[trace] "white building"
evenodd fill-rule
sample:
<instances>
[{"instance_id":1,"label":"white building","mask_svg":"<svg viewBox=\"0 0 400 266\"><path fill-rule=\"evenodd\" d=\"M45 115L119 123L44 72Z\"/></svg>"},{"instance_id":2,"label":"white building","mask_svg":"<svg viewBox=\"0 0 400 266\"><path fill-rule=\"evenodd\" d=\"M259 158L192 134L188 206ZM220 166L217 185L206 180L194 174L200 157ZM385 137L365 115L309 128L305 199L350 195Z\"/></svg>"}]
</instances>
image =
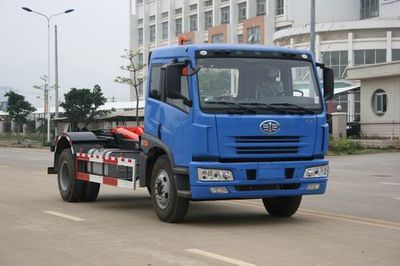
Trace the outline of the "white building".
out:
<instances>
[{"instance_id":1,"label":"white building","mask_svg":"<svg viewBox=\"0 0 400 266\"><path fill-rule=\"evenodd\" d=\"M131 31L130 42L132 50L142 52L138 59L139 63L147 62L150 49L155 47L176 44L178 35L183 33L190 38L192 43L204 43L211 42L275 44L281 46L303 49L309 49L310 0L136 0L131 0ZM316 58L334 69L337 80L344 79L346 67L367 64L388 62L400 59L400 0L316 0ZM349 83L354 86L354 81Z\"/></svg>"},{"instance_id":2,"label":"white building","mask_svg":"<svg viewBox=\"0 0 400 266\"><path fill-rule=\"evenodd\" d=\"M353 67L349 68L347 72L347 78L361 80L361 100L363 104L361 106L361 119L360 123L362 136L373 138L379 137L380 138L400 139L400 61L385 63Z\"/></svg>"},{"instance_id":3,"label":"white building","mask_svg":"<svg viewBox=\"0 0 400 266\"><path fill-rule=\"evenodd\" d=\"M400 60L400 0L338 0L332 1L316 0L316 32L315 55L317 60L324 63L333 69L335 73L337 92L339 92L331 109L337 105L341 105L343 111L348 111L348 122L360 121L360 97L359 90L353 90L360 84L358 80L346 80L346 71L349 67L388 62ZM283 15L275 17L276 31L273 36L273 42L280 46L302 49L309 49L309 35L310 29L309 24L310 8L303 8L309 5L310 0L285 0ZM351 93L342 93L349 90Z\"/></svg>"},{"instance_id":4,"label":"white building","mask_svg":"<svg viewBox=\"0 0 400 266\"><path fill-rule=\"evenodd\" d=\"M154 47L176 44L178 35L183 33L190 38L193 43L219 42L234 43L255 43L288 47L300 49L309 49L310 15L310 0L135 0L131 0L131 49L140 51L139 62L147 62L150 49ZM343 111L348 111L348 122L360 121L360 97L359 90L360 82L356 80L346 80L346 71L348 67L395 61L400 59L400 0L316 0L316 48L315 53L316 59L334 70L336 79L336 85L338 94L330 111L337 105L341 105ZM134 93L130 93L133 101Z\"/></svg>"},{"instance_id":5,"label":"white building","mask_svg":"<svg viewBox=\"0 0 400 266\"><path fill-rule=\"evenodd\" d=\"M148 60L147 56L150 50L155 47L177 44L177 36L183 33L190 38L190 43L244 43L273 44L272 39L275 25L273 21L275 10L275 1L269 0L135 0L131 0L131 24L130 49L134 51L140 51L140 55L138 58L138 63L146 63ZM131 90L131 100L134 100L135 93Z\"/></svg>"}]
</instances>

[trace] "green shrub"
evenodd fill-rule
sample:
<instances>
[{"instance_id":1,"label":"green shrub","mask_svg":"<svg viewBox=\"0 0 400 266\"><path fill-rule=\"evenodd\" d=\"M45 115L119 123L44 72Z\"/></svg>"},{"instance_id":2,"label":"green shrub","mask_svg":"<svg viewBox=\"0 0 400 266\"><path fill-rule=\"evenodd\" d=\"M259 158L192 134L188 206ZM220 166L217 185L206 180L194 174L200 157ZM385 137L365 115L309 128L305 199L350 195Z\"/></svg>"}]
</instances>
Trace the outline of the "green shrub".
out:
<instances>
[{"instance_id":1,"label":"green shrub","mask_svg":"<svg viewBox=\"0 0 400 266\"><path fill-rule=\"evenodd\" d=\"M343 154L352 154L360 150L362 150L362 148L358 142L352 141L350 139L342 138L344 139L335 140L331 139L329 143L329 151L334 153Z\"/></svg>"}]
</instances>

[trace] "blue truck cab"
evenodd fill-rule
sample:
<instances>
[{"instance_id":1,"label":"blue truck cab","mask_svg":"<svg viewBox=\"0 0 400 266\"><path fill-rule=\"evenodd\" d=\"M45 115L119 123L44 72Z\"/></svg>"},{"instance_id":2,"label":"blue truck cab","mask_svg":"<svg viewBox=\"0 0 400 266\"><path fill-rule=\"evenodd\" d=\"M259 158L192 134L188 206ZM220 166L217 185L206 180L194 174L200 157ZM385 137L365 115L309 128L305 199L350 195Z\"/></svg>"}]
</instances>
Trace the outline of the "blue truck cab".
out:
<instances>
[{"instance_id":1,"label":"blue truck cab","mask_svg":"<svg viewBox=\"0 0 400 266\"><path fill-rule=\"evenodd\" d=\"M153 204L160 219L166 221L179 221L185 216L190 200L247 199L262 199L268 213L277 216L292 216L300 205L302 195L325 193L328 177L328 162L325 158L328 148L329 130L326 118L325 101L332 97L333 87L333 71L314 61L312 52L255 45L241 45L203 44L199 45L180 45L153 49L149 57L145 115L139 166L140 184L149 188L153 197ZM322 80L318 75L318 66L322 69Z\"/></svg>"}]
</instances>

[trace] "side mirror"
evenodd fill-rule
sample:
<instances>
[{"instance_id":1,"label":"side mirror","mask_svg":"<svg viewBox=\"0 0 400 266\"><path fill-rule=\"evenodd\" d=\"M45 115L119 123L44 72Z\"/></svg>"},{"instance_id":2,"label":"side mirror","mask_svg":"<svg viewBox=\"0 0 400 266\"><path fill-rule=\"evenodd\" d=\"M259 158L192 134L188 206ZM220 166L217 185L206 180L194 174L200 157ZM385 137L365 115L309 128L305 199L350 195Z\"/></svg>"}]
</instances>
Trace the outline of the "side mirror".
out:
<instances>
[{"instance_id":1,"label":"side mirror","mask_svg":"<svg viewBox=\"0 0 400 266\"><path fill-rule=\"evenodd\" d=\"M332 69L324 67L323 70L323 83L324 95L325 101L327 101L333 99L334 93L334 73Z\"/></svg>"}]
</instances>

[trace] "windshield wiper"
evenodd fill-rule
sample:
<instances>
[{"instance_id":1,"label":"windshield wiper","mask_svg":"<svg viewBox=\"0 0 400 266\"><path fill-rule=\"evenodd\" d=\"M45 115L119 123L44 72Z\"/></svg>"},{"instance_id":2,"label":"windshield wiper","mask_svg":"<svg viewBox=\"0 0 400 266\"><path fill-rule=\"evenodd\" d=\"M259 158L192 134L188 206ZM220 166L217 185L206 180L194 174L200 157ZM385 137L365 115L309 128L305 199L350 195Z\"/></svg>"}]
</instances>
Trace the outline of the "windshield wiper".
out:
<instances>
[{"instance_id":1,"label":"windshield wiper","mask_svg":"<svg viewBox=\"0 0 400 266\"><path fill-rule=\"evenodd\" d=\"M276 111L287 113L287 111L286 109L277 107L270 104L257 102L240 102L240 104L245 105L261 106L265 108L266 109Z\"/></svg>"},{"instance_id":2,"label":"windshield wiper","mask_svg":"<svg viewBox=\"0 0 400 266\"><path fill-rule=\"evenodd\" d=\"M294 107L298 109L299 110L303 111L310 114L315 114L316 112L316 111L311 109L300 106L295 104L289 103L272 103L269 105L278 106L276 105L281 106Z\"/></svg>"},{"instance_id":3,"label":"windshield wiper","mask_svg":"<svg viewBox=\"0 0 400 266\"><path fill-rule=\"evenodd\" d=\"M215 104L230 105L238 108L249 113L253 113L252 114L256 113L256 111L250 108L244 106L240 103L229 102L221 101L207 101L204 103L209 104Z\"/></svg>"}]
</instances>

